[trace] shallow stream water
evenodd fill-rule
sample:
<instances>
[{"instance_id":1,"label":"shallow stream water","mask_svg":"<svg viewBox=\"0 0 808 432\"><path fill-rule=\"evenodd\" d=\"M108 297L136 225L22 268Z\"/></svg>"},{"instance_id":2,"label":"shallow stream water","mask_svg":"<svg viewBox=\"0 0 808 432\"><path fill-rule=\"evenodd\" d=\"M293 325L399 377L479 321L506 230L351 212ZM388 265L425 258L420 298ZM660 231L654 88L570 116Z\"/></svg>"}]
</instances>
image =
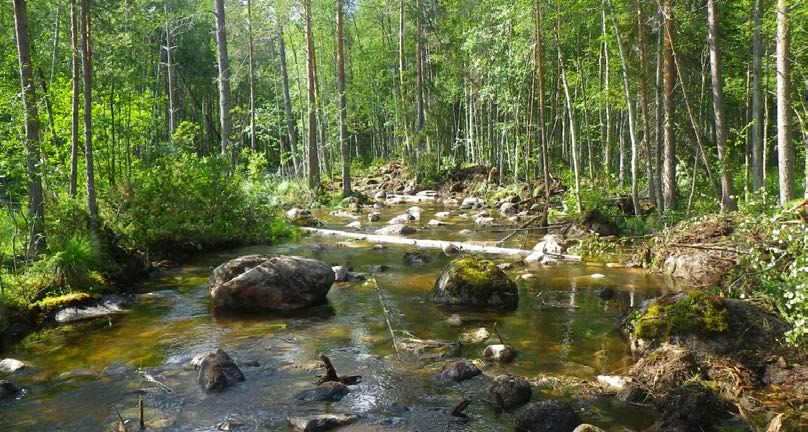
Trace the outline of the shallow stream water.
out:
<instances>
[{"instance_id":1,"label":"shallow stream water","mask_svg":"<svg viewBox=\"0 0 808 432\"><path fill-rule=\"evenodd\" d=\"M136 286L137 297L130 311L106 318L48 329L32 335L5 354L30 365L10 378L25 391L18 399L0 405L0 431L117 431L118 411L124 419L136 419L138 399L143 397L147 430L213 431L225 421L243 425L235 430L292 430L286 417L325 413L359 414L360 420L341 431L397 430L404 431L485 431L512 430L513 413L496 413L483 402L490 377L505 372L532 378L554 376L592 380L599 374L618 374L633 362L627 345L616 329L617 318L631 305L675 289L668 281L640 270L581 263L513 268L508 274L518 280L520 295L519 309L511 312L471 312L442 310L429 301L429 293L440 272L450 260L439 250L426 250L431 262L416 266L405 266L401 256L411 248L394 246L376 251L370 243L312 236L284 244L252 247L206 254L174 271L157 274ZM377 281L379 292L369 280L334 284L325 305L290 316L213 314L209 307L207 280L212 268L228 259L250 253L289 254L316 257L332 265L344 265ZM521 352L511 364L479 363L485 375L460 383L446 383L437 378L443 364L400 359L395 353L381 303L385 303L393 330L424 339L455 341L462 332L496 325L500 333ZM608 398L576 398L562 387L536 389L533 400L561 398L580 411L584 420L611 431L640 430L654 422L650 409L620 405ZM247 381L218 394L204 394L196 384L195 372L186 365L194 355L218 348L226 350L242 369ZM294 394L315 385L319 352L330 356L339 373L363 375L363 381L338 403L299 403ZM445 219L453 225L422 230L414 237L463 241L493 241L508 234L487 229L460 236L459 229L473 228L472 217L455 216ZM453 418L448 412L463 399L473 400L466 421ZM463 344L461 356L477 361L486 343ZM408 206L386 209L381 223L361 222L371 232ZM531 248L536 240L518 233L505 245ZM341 229L351 219L322 214L328 228ZM601 300L592 290L612 286L618 292L611 301ZM426 205L419 225L424 225L442 207ZM445 320L455 312L465 320L461 327L452 327ZM375 265L390 266L385 272L372 272ZM536 276L528 281L518 277L527 272ZM507 257L492 257L499 262L516 261Z\"/></svg>"}]
</instances>

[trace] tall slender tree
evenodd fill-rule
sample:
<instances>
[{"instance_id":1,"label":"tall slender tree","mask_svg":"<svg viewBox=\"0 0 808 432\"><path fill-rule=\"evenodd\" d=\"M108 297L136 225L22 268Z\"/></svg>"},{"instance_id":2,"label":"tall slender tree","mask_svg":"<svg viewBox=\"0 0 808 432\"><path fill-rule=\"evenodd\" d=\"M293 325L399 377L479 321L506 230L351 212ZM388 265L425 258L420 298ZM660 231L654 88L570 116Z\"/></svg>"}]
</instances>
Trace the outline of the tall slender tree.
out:
<instances>
[{"instance_id":1,"label":"tall slender tree","mask_svg":"<svg viewBox=\"0 0 808 432\"><path fill-rule=\"evenodd\" d=\"M297 138L296 123L292 108L289 80L287 69L286 46L284 36L283 28L278 22L277 29L277 34L279 54L279 63L282 82L282 88L287 134L293 167L295 176L301 174L297 157Z\"/></svg>"},{"instance_id":2,"label":"tall slender tree","mask_svg":"<svg viewBox=\"0 0 808 432\"><path fill-rule=\"evenodd\" d=\"M340 147L342 159L342 181L343 195L348 197L351 193L351 182L350 171L351 157L350 144L348 136L347 127L346 87L345 80L344 51L343 22L343 5L342 0L336 0L336 47L337 51L336 55L338 100L339 122L339 133Z\"/></svg>"},{"instance_id":3,"label":"tall slender tree","mask_svg":"<svg viewBox=\"0 0 808 432\"><path fill-rule=\"evenodd\" d=\"M82 55L83 88L84 94L84 141L85 163L85 178L90 228L95 236L98 232L98 210L96 198L95 182L93 158L93 151L92 102L92 65L91 0L81 0Z\"/></svg>"},{"instance_id":4,"label":"tall slender tree","mask_svg":"<svg viewBox=\"0 0 808 432\"><path fill-rule=\"evenodd\" d=\"M751 129L752 164L752 186L754 190L758 190L764 186L763 179L763 145L762 136L763 138L762 95L761 85L762 79L762 49L761 26L761 0L753 0L752 59L752 77L751 96L752 100L751 115L752 124Z\"/></svg>"},{"instance_id":5,"label":"tall slender tree","mask_svg":"<svg viewBox=\"0 0 808 432\"><path fill-rule=\"evenodd\" d=\"M80 66L78 10L76 0L71 0L70 6L71 24L71 146L70 173L68 193L71 197L77 194L78 159L79 139L79 104L80 82Z\"/></svg>"},{"instance_id":6,"label":"tall slender tree","mask_svg":"<svg viewBox=\"0 0 808 432\"><path fill-rule=\"evenodd\" d=\"M675 210L676 200L676 149L674 133L674 103L673 96L675 84L673 49L674 27L673 0L659 0L660 11L662 15L663 25L661 30L663 34L663 41L662 56L663 60L662 71L663 88L662 93L664 118L663 147L663 164L662 185L663 205L662 212Z\"/></svg>"},{"instance_id":7,"label":"tall slender tree","mask_svg":"<svg viewBox=\"0 0 808 432\"><path fill-rule=\"evenodd\" d=\"M253 28L252 0L247 0L246 4L247 8L248 42L249 90L250 114L250 147L252 151L257 151L256 130L256 112L255 114L256 102L255 73L255 54Z\"/></svg>"},{"instance_id":8,"label":"tall slender tree","mask_svg":"<svg viewBox=\"0 0 808 432\"><path fill-rule=\"evenodd\" d=\"M31 57L31 45L26 0L14 0L13 4L21 86L23 98L25 121L25 134L23 141L26 154L26 160L28 195L28 215L30 228L28 246L28 252L32 255L38 255L46 249L45 226L45 216L44 197L40 169L41 161L40 124L38 116L36 97L36 86L34 81Z\"/></svg>"},{"instance_id":9,"label":"tall slender tree","mask_svg":"<svg viewBox=\"0 0 808 432\"><path fill-rule=\"evenodd\" d=\"M719 173L721 190L720 207L722 211L735 211L737 207L733 194L731 171L729 165L729 150L727 146L727 128L723 89L723 79L720 61L720 50L718 38L718 18L716 8L716 0L707 0L708 18L708 41L710 56L711 79L712 87L714 119L716 143L719 162Z\"/></svg>"},{"instance_id":10,"label":"tall slender tree","mask_svg":"<svg viewBox=\"0 0 808 432\"><path fill-rule=\"evenodd\" d=\"M637 0L636 5L638 39L639 69L638 77L639 85L639 100L642 123L642 146L645 156L646 174L648 185L648 189L649 199L654 203L658 194L657 188L658 186L654 174L652 152L650 141L650 133L651 125L648 98L647 74L648 70L647 53L645 42L645 23L644 2L641 0Z\"/></svg>"},{"instance_id":11,"label":"tall slender tree","mask_svg":"<svg viewBox=\"0 0 808 432\"><path fill-rule=\"evenodd\" d=\"M218 68L218 74L220 127L221 149L222 154L227 154L229 147L229 140L232 133L232 123L230 110L232 106L230 86L230 70L227 43L226 18L225 13L224 0L214 0L214 8L216 27L216 37Z\"/></svg>"},{"instance_id":12,"label":"tall slender tree","mask_svg":"<svg viewBox=\"0 0 808 432\"><path fill-rule=\"evenodd\" d=\"M791 137L790 65L789 61L790 49L790 22L789 18L790 8L788 0L777 0L777 37L776 46L777 92L777 131L778 165L780 197L780 202L783 206L795 197L793 175L795 167L794 154L794 148Z\"/></svg>"},{"instance_id":13,"label":"tall slender tree","mask_svg":"<svg viewBox=\"0 0 808 432\"><path fill-rule=\"evenodd\" d=\"M303 0L305 28L306 52L308 83L307 81L308 108L308 138L307 142L308 158L308 181L310 189L317 189L320 182L320 178L317 139L317 122L316 117L317 111L316 90L315 53L312 29L311 4L311 0Z\"/></svg>"}]
</instances>

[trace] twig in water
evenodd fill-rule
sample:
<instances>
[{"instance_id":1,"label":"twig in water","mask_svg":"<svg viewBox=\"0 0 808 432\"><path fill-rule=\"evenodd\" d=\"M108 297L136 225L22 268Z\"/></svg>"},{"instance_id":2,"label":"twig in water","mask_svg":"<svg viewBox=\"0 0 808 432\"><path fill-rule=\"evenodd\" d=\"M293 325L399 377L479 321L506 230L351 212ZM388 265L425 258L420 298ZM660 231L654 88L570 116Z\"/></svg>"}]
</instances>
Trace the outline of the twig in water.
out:
<instances>
[{"instance_id":1,"label":"twig in water","mask_svg":"<svg viewBox=\"0 0 808 432\"><path fill-rule=\"evenodd\" d=\"M125 422L116 406L114 404L113 407L119 419L119 429L121 429L122 427L123 432L129 432L127 426L126 428Z\"/></svg>"},{"instance_id":2,"label":"twig in water","mask_svg":"<svg viewBox=\"0 0 808 432\"><path fill-rule=\"evenodd\" d=\"M498 322L495 322L493 326L493 329L498 338L500 342L500 344L505 345L505 343L501 335L497 329L497 326Z\"/></svg>"},{"instance_id":3,"label":"twig in water","mask_svg":"<svg viewBox=\"0 0 808 432\"><path fill-rule=\"evenodd\" d=\"M378 297L384 313L387 326L393 341L393 346L398 356L400 356L400 351L398 345L397 339L394 332L390 319L390 315L385 303L379 286L375 278L371 278L370 280L373 284L377 293Z\"/></svg>"},{"instance_id":4,"label":"twig in water","mask_svg":"<svg viewBox=\"0 0 808 432\"><path fill-rule=\"evenodd\" d=\"M451 412L451 415L455 417L466 417L466 416L463 412L471 403L472 401L467 399L462 401L459 404L453 408Z\"/></svg>"}]
</instances>

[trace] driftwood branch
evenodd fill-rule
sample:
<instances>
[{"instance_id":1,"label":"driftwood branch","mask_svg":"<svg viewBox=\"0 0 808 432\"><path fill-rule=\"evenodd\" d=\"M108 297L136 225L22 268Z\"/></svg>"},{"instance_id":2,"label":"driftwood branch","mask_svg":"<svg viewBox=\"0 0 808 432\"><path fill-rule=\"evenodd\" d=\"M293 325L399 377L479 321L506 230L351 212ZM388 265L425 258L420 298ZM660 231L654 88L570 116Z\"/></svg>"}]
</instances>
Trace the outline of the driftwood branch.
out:
<instances>
[{"instance_id":1,"label":"driftwood branch","mask_svg":"<svg viewBox=\"0 0 808 432\"><path fill-rule=\"evenodd\" d=\"M519 230L523 229L527 227L541 216L534 216L523 224L518 227L518 230ZM514 231L506 236L498 242L495 244L498 246L502 244L513 236L519 232L519 231Z\"/></svg>"},{"instance_id":2,"label":"driftwood branch","mask_svg":"<svg viewBox=\"0 0 808 432\"><path fill-rule=\"evenodd\" d=\"M471 400L465 399L452 409L451 414L452 416L457 417L466 417L466 415L462 412L471 404Z\"/></svg>"},{"instance_id":3,"label":"driftwood branch","mask_svg":"<svg viewBox=\"0 0 808 432\"><path fill-rule=\"evenodd\" d=\"M300 228L308 233L326 236L333 236L356 239L373 243L383 243L404 245L432 249L443 249L447 247L454 246L461 250L461 252L472 252L488 254L527 257L535 252L530 250L481 245L472 243L463 243L424 239L413 239L401 237L382 235L367 234L315 228ZM582 257L575 255L564 255L558 254L553 256L561 259L573 261L580 261Z\"/></svg>"},{"instance_id":4,"label":"driftwood branch","mask_svg":"<svg viewBox=\"0 0 808 432\"><path fill-rule=\"evenodd\" d=\"M319 376L318 385L328 382L339 382L346 385L354 385L359 383L361 379L361 376L345 376L341 377L337 374L336 370L331 361L327 356L320 354L320 360L324 363L326 370L326 375Z\"/></svg>"}]
</instances>

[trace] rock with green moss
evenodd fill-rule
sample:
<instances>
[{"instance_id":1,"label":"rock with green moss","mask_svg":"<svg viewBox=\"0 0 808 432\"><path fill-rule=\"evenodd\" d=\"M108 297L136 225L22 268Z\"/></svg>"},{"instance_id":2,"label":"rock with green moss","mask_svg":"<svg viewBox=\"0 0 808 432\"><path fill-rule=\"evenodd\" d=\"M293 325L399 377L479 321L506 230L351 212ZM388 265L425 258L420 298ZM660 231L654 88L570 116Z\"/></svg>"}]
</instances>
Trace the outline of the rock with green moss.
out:
<instances>
[{"instance_id":1,"label":"rock with green moss","mask_svg":"<svg viewBox=\"0 0 808 432\"><path fill-rule=\"evenodd\" d=\"M672 342L686 347L698 353L727 354L746 349L762 349L773 344L782 337L788 326L782 321L761 308L746 301L721 297L697 290L687 293L680 293L649 300L643 303L627 316L623 328L629 338L634 351L642 351L665 342Z\"/></svg>"},{"instance_id":2,"label":"rock with green moss","mask_svg":"<svg viewBox=\"0 0 808 432\"><path fill-rule=\"evenodd\" d=\"M480 307L497 307L516 308L519 298L517 286L495 263L480 256L472 255L461 257L451 262L447 268L442 272L433 289L432 294L433 301L439 304Z\"/></svg>"}]
</instances>

